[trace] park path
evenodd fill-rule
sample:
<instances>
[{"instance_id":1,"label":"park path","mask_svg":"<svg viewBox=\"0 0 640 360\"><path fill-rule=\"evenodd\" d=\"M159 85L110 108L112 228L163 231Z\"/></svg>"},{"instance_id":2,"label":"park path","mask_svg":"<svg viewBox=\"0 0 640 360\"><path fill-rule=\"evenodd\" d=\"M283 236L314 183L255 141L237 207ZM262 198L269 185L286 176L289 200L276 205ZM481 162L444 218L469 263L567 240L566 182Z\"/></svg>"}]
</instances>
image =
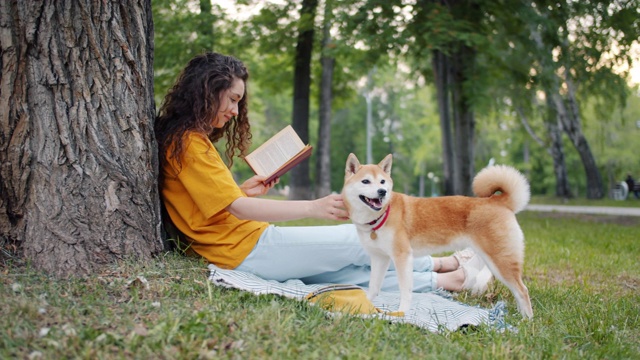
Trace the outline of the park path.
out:
<instances>
[{"instance_id":1,"label":"park path","mask_svg":"<svg viewBox=\"0 0 640 360\"><path fill-rule=\"evenodd\" d=\"M550 205L530 204L524 209L530 211L553 212L569 213L590 214L610 215L623 216L640 216L640 208L624 207L587 206L578 206L556 205Z\"/></svg>"}]
</instances>

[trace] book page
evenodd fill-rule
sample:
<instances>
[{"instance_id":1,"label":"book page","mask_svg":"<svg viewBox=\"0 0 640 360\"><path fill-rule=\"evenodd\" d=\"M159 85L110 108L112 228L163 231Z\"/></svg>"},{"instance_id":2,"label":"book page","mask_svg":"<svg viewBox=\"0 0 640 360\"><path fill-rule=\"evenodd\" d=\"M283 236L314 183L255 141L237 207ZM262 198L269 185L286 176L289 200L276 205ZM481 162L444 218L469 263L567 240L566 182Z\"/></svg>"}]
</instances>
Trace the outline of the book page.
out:
<instances>
[{"instance_id":1,"label":"book page","mask_svg":"<svg viewBox=\"0 0 640 360\"><path fill-rule=\"evenodd\" d=\"M259 175L267 176L274 172L302 150L305 146L299 137L290 125L289 125L269 140L255 150L245 158L250 164L256 173Z\"/></svg>"}]
</instances>

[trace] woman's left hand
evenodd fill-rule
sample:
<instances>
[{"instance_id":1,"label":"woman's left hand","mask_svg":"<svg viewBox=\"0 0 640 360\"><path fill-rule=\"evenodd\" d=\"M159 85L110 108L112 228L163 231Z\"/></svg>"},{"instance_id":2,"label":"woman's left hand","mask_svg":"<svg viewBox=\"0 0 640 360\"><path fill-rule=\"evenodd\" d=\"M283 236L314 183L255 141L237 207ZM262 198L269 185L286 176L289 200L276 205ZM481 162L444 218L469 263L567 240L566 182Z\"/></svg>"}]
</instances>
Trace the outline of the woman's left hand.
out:
<instances>
[{"instance_id":1,"label":"woman's left hand","mask_svg":"<svg viewBox=\"0 0 640 360\"><path fill-rule=\"evenodd\" d=\"M279 178L274 179L273 181L265 185L263 182L267 177L255 175L244 182L240 187L241 189L247 196L252 197L264 195L274 186L279 183Z\"/></svg>"}]
</instances>

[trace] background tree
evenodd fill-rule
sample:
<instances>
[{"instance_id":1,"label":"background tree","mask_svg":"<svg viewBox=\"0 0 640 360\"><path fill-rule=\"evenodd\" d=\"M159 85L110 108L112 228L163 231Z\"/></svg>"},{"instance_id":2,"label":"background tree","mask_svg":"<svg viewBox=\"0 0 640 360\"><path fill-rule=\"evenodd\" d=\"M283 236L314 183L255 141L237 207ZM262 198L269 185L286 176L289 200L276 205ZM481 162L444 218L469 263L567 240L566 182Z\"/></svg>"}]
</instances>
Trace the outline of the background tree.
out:
<instances>
[{"instance_id":1,"label":"background tree","mask_svg":"<svg viewBox=\"0 0 640 360\"><path fill-rule=\"evenodd\" d=\"M98 267L130 256L145 259L162 250L159 203L156 179L157 163L153 133L154 106L153 95L153 31L150 2L97 2L81 0L61 5L54 2L37 3L30 1L0 2L0 13L2 70L0 81L0 161L0 239L4 242L20 243L25 255L35 267L53 275L86 274L95 271Z\"/></svg>"},{"instance_id":2,"label":"background tree","mask_svg":"<svg viewBox=\"0 0 640 360\"><path fill-rule=\"evenodd\" d=\"M333 23L333 0L327 0L324 4L324 10L321 49L321 71L318 128L318 133L316 157L315 192L315 197L322 197L328 195L332 192L331 185L331 155L330 151L331 139L331 127L333 91L333 77L335 65L335 57L332 52L336 45L332 42L331 31Z\"/></svg>"},{"instance_id":3,"label":"background tree","mask_svg":"<svg viewBox=\"0 0 640 360\"><path fill-rule=\"evenodd\" d=\"M519 38L516 42L529 51L527 64L531 64L527 71L533 79L531 90L544 92L550 119L546 120L550 136L554 140L552 149L561 149L562 133L566 134L580 158L586 181L586 197L591 198L602 198L605 194L599 167L583 130L584 114L579 98L601 97L607 99L605 107L609 112L617 104L624 104L629 89L623 80L626 74L613 73L630 66L630 47L637 37L638 29L637 13L637 2L598 1L592 2L537 1L520 8L516 16L509 14L509 19L517 18L527 30L528 38ZM558 160L561 155L557 150L552 152L557 180L557 196L571 197L567 182L567 171ZM512 31L505 34L512 39L519 36ZM601 120L607 122L606 115Z\"/></svg>"},{"instance_id":4,"label":"background tree","mask_svg":"<svg viewBox=\"0 0 640 360\"><path fill-rule=\"evenodd\" d=\"M318 4L318 0L303 0L300 12L296 50L294 61L293 102L293 114L292 125L304 143L309 143L310 90L311 82L311 58L313 50L315 27L314 21ZM309 160L305 160L291 170L291 191L289 195L289 199L310 199L313 193L311 187L309 175Z\"/></svg>"},{"instance_id":5,"label":"background tree","mask_svg":"<svg viewBox=\"0 0 640 360\"><path fill-rule=\"evenodd\" d=\"M352 47L347 38L340 35L341 22L333 20L334 14L343 12L350 2L323 1L316 4L318 15L314 14L315 22L308 15L303 22L301 0L296 2L274 3L253 2L253 6L260 7L259 11L242 23L238 32L240 42L257 50L250 53L246 61L250 67L252 75L252 88L260 87L260 98L258 102L274 96L293 96L293 83L292 79L295 64L296 40L304 27L313 29L315 34L327 34L330 39L329 48L322 48L322 36L313 38L313 47L310 59L310 79L308 113L308 139L316 148L309 163L315 162L316 168L306 170L296 168L283 177L281 184L290 184L296 181L297 171L312 175L315 181L311 181L308 175L302 175L307 179L304 197L340 190L342 179L338 182L327 181L334 178L333 174L321 169L331 168L332 172L336 170L327 155L333 153L328 150L336 144L330 131L340 122L341 117L334 117L334 108L345 106L357 95L353 85L360 75L370 69L364 64L372 64L361 51ZM264 125L256 122L258 126L264 126L266 138L279 129L273 128L275 124L280 124L285 115L281 113L281 118L266 117ZM259 107L281 106L267 101ZM263 134L259 131L255 143L259 144ZM339 167L343 168L345 157L339 159ZM322 101L310 101L322 98L326 99ZM263 115L252 116L252 120ZM331 66L335 67L331 75ZM324 24L328 25L325 33ZM256 110L256 106L252 105L252 109ZM337 34L335 38L330 33ZM261 113L266 109L260 108Z\"/></svg>"},{"instance_id":6,"label":"background tree","mask_svg":"<svg viewBox=\"0 0 640 360\"><path fill-rule=\"evenodd\" d=\"M542 84L551 117L547 122L553 126L549 127L557 149L562 131L567 134L581 157L585 170L587 181L587 198L601 198L604 194L600 173L587 141L582 133L581 126L580 113L576 99L575 87L571 78L570 72L573 67L569 59L571 55L567 46L568 36L566 18L561 17L561 23L546 21L547 26L543 28L546 34L541 34L539 29L532 24L529 26L538 56L538 70L542 79ZM556 176L558 180L557 196L571 197L570 193L566 188L566 170L555 161ZM557 62L552 59L554 49L561 49L562 57L566 60ZM542 8L538 18L543 19L549 19L549 13L546 8ZM558 3L556 7L560 12L564 12L564 4ZM553 151L554 159L557 158L558 151Z\"/></svg>"},{"instance_id":7,"label":"background tree","mask_svg":"<svg viewBox=\"0 0 640 360\"><path fill-rule=\"evenodd\" d=\"M372 52L381 53L389 51L409 62L414 69L430 80L435 79L441 126L441 138L443 150L443 169L445 194L471 194L471 181L474 175L474 137L475 117L473 109L477 95L483 88L477 82L476 49L486 42L487 31L481 22L483 17L478 15L490 16L482 6L486 2L478 1L471 2L451 1L444 2L421 0L413 6L406 5L399 1L378 2L370 1L361 4L356 18L352 24L354 33L364 39L377 38L372 45Z\"/></svg>"},{"instance_id":8,"label":"background tree","mask_svg":"<svg viewBox=\"0 0 640 360\"><path fill-rule=\"evenodd\" d=\"M546 103L546 99L537 99L543 79L539 55L529 31L530 25L554 28L553 20L539 16L535 6L517 1L500 2L482 1L474 22L454 18L452 11L440 9L439 3L431 1L419 2L415 6L398 1L385 2L345 0L333 3L332 54L335 60L331 129L331 175L334 191L338 191L342 181L345 152L353 151L363 157L365 148L364 126L366 110L362 96L357 92L361 87L359 80L375 66L382 70L398 62L414 72L409 78L415 80L422 74L426 81L415 85L431 89L437 69L432 60L439 51L448 56L451 52L447 44L470 44L479 50L470 77L463 85L474 111L474 165L482 168L492 157L499 161L508 161L529 172L534 190L541 193L575 194L586 186L584 171L579 168L580 161L566 137L557 131L562 128ZM236 18L213 9L215 19L225 18L224 22L216 22L216 49L238 55L247 63L252 75L250 89L254 144L258 144L286 124L286 119L291 117L293 58L301 1L271 2L243 1L232 6L243 16ZM589 79L605 78L604 70L612 69L612 65L601 62L601 76L578 67L580 73L577 94L582 98L590 96L589 107L596 109L582 114L589 140L619 127L608 128L601 134L590 130L606 121L607 107L597 106L610 104L608 114L621 102L605 98L606 91L595 90L611 88L603 82L594 82ZM543 147L513 134L525 134L516 115L516 106L527 105L534 110L526 114L532 129L545 141ZM311 101L310 106L309 130L318 129L318 134L310 130L309 141L317 148L311 161L320 161L320 122L312 115L322 113L320 102ZM376 108L393 106L373 97L376 149L384 151L388 150L383 142L384 112ZM582 30L583 38L590 34L593 43L612 44L605 35L607 20L597 27L598 31ZM436 160L427 162L426 170L444 178L443 169L433 169L430 164L439 163L447 146L439 145L429 152ZM419 166L412 160L418 152L405 150L406 139L395 142L394 151L412 166ZM321 51L315 51L311 59L312 79L321 79ZM449 107L432 107L432 99L427 96L415 105L417 109L433 110L453 112ZM564 165L554 167L551 157L546 158L547 148L560 149ZM576 41L570 49L577 57L596 54ZM322 90L321 81L311 81L311 99L319 99ZM430 144L443 141L429 131L434 128L431 124L422 137ZM585 7L596 7L601 12L613 6L604 2L582 3ZM402 115L396 123L404 127L421 118ZM240 161L233 169L240 179L250 174ZM612 174L618 172L618 161L609 161ZM320 33L323 17L317 16L316 33ZM395 98L413 107L411 99L401 96ZM186 33L195 32L185 22L180 25ZM319 180L317 165L311 172L312 178ZM409 187L418 186L419 181L407 179ZM451 92L442 92L444 100L451 101ZM288 173L283 180L283 185L291 181ZM634 34L627 25L623 34ZM610 150L624 145L610 143ZM553 124L546 124L544 119L555 119ZM417 6L424 6L427 11L419 12ZM451 128L453 123L450 116L447 123ZM314 46L322 45L317 38ZM556 140L552 147L552 132ZM449 70L439 72L448 76ZM319 9L326 2L318 2ZM453 141L453 127L449 139ZM550 133L547 127L557 129ZM506 144L512 137L515 142ZM451 61L441 61L444 66ZM557 180L554 173L561 174Z\"/></svg>"},{"instance_id":9,"label":"background tree","mask_svg":"<svg viewBox=\"0 0 640 360\"><path fill-rule=\"evenodd\" d=\"M226 48L228 41L226 37L220 35L226 31L218 21L225 14L219 4L212 4L211 0L152 0L153 19L155 28L154 67L154 90L156 103L160 104L164 96L175 81L178 73L192 57L205 51L211 51L228 52Z\"/></svg>"}]
</instances>

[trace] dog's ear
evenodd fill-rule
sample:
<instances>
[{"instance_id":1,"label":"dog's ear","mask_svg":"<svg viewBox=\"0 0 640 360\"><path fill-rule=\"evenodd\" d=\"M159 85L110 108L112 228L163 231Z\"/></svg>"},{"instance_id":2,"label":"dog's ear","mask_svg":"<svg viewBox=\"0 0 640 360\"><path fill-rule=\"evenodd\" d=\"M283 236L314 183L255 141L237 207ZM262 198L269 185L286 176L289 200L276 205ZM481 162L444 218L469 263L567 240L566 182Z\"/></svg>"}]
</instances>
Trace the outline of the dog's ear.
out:
<instances>
[{"instance_id":1,"label":"dog's ear","mask_svg":"<svg viewBox=\"0 0 640 360\"><path fill-rule=\"evenodd\" d=\"M390 175L391 171L392 163L392 154L389 154L377 165L382 168L383 171L389 175Z\"/></svg>"},{"instance_id":2,"label":"dog's ear","mask_svg":"<svg viewBox=\"0 0 640 360\"><path fill-rule=\"evenodd\" d=\"M361 165L355 154L351 153L350 153L347 160L345 170L345 177L348 177L355 174L357 172Z\"/></svg>"}]
</instances>

